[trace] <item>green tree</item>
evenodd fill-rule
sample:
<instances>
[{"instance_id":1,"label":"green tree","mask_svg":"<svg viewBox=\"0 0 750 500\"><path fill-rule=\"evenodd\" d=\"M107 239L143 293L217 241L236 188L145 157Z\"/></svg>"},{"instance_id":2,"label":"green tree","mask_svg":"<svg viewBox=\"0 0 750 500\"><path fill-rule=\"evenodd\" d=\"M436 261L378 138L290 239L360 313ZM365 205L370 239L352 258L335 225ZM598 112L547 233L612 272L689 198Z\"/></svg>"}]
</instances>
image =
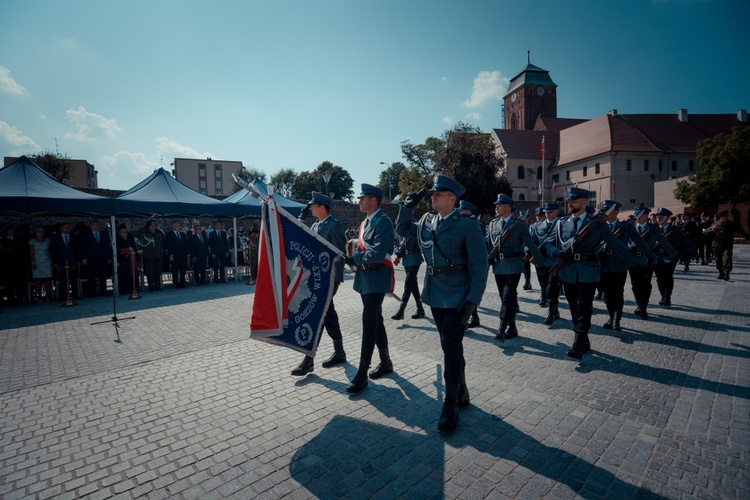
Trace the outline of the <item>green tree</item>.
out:
<instances>
[{"instance_id":1,"label":"green tree","mask_svg":"<svg viewBox=\"0 0 750 500\"><path fill-rule=\"evenodd\" d=\"M678 181L674 194L676 198L694 208L720 203L730 203L734 204L750 201L750 126L737 126L728 133L719 134L712 138L699 141L696 153L701 168L683 181Z\"/></svg>"},{"instance_id":2,"label":"green tree","mask_svg":"<svg viewBox=\"0 0 750 500\"><path fill-rule=\"evenodd\" d=\"M297 176L296 172L290 168L283 168L270 177L270 184L274 187L275 191L286 197L290 197L292 194L292 189L295 183Z\"/></svg>"},{"instance_id":3,"label":"green tree","mask_svg":"<svg viewBox=\"0 0 750 500\"><path fill-rule=\"evenodd\" d=\"M512 190L508 181L502 173L504 165L503 159L496 154L490 138L490 134L482 133L479 128L460 122L454 128L446 132L444 140L447 146L438 157L437 173L442 173L455 179L466 188L466 193L463 198L467 199L477 206L479 213L492 213L494 204L498 193L512 194Z\"/></svg>"},{"instance_id":4,"label":"green tree","mask_svg":"<svg viewBox=\"0 0 750 500\"><path fill-rule=\"evenodd\" d=\"M243 165L237 175L241 179L248 183L255 179L257 176L262 182L266 183L266 173L254 167L247 168ZM233 181L233 193L238 191L243 187Z\"/></svg>"},{"instance_id":5,"label":"green tree","mask_svg":"<svg viewBox=\"0 0 750 500\"><path fill-rule=\"evenodd\" d=\"M409 141L403 141L401 144L401 150L404 158L409 166L413 168L426 180L430 179L433 176L435 168L439 161L440 155L444 152L446 141L442 138L428 137L423 144L413 144Z\"/></svg>"},{"instance_id":6,"label":"green tree","mask_svg":"<svg viewBox=\"0 0 750 500\"><path fill-rule=\"evenodd\" d=\"M399 194L400 194L399 183L401 175L407 167L401 162L395 162L388 166L385 170L381 171L378 185L384 192L389 202Z\"/></svg>"},{"instance_id":7,"label":"green tree","mask_svg":"<svg viewBox=\"0 0 750 500\"><path fill-rule=\"evenodd\" d=\"M292 197L299 199L310 199L312 191L316 191L326 193L333 198L352 200L354 195L353 188L354 181L349 173L341 167L336 165L329 161L323 161L316 169L311 172L301 172L296 179L292 191ZM330 176L327 186L323 175L330 174Z\"/></svg>"},{"instance_id":8,"label":"green tree","mask_svg":"<svg viewBox=\"0 0 750 500\"><path fill-rule=\"evenodd\" d=\"M61 182L70 179L73 172L73 167L69 156L46 150L42 150L40 153L25 155L33 162Z\"/></svg>"}]
</instances>

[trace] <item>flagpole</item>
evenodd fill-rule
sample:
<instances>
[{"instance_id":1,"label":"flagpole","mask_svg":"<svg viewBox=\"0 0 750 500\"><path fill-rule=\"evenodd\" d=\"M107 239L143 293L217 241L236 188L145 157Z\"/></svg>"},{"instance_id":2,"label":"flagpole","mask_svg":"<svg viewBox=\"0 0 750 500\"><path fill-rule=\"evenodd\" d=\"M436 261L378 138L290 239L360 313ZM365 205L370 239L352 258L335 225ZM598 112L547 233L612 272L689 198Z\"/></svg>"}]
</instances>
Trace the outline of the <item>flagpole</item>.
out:
<instances>
[{"instance_id":1,"label":"flagpole","mask_svg":"<svg viewBox=\"0 0 750 500\"><path fill-rule=\"evenodd\" d=\"M546 186L546 176L545 153L545 137L543 134L542 139L541 146L542 168L542 177L541 181L542 183L541 187L540 206L544 206L544 201L545 195L544 197Z\"/></svg>"}]
</instances>

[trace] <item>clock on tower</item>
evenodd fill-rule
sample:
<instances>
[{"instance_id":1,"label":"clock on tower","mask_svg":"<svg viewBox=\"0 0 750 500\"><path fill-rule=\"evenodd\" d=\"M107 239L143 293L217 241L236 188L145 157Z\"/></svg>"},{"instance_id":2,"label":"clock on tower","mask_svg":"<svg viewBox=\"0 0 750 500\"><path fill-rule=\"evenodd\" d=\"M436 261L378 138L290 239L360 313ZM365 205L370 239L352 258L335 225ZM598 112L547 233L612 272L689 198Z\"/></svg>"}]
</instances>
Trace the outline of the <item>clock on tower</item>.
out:
<instances>
[{"instance_id":1,"label":"clock on tower","mask_svg":"<svg viewBox=\"0 0 750 500\"><path fill-rule=\"evenodd\" d=\"M504 100L505 118L505 129L532 130L539 116L552 117L557 117L556 85L551 79L548 71L533 65L529 62L525 68L510 81Z\"/></svg>"}]
</instances>

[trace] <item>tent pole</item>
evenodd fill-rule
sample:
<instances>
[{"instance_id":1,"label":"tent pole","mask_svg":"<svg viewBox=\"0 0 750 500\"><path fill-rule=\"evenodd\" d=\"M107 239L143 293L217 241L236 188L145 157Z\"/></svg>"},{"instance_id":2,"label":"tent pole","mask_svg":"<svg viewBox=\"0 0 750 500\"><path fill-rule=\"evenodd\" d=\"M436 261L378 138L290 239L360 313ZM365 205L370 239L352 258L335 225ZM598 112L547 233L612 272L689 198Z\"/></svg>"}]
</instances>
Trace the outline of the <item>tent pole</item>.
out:
<instances>
[{"instance_id":1,"label":"tent pole","mask_svg":"<svg viewBox=\"0 0 750 500\"><path fill-rule=\"evenodd\" d=\"M233 245L233 260L234 266L235 282L239 281L238 273L239 269L237 257L237 247L239 241L237 231L237 220L236 216L233 216L233 240L234 238Z\"/></svg>"},{"instance_id":2,"label":"tent pole","mask_svg":"<svg viewBox=\"0 0 750 500\"><path fill-rule=\"evenodd\" d=\"M113 295L117 295L118 291L118 284L117 261L116 238L117 233L115 224L116 224L115 214L112 214L110 222L110 234L109 234L111 246L112 254L112 266L113 276L112 280L113 286Z\"/></svg>"}]
</instances>

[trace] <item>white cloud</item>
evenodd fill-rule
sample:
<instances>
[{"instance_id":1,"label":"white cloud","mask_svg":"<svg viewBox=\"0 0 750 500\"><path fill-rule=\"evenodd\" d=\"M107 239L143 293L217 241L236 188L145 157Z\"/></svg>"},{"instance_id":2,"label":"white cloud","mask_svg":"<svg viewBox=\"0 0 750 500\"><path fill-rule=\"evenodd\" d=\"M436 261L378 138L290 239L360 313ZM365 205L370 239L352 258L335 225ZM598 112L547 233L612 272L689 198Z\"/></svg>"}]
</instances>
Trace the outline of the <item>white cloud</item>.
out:
<instances>
[{"instance_id":1,"label":"white cloud","mask_svg":"<svg viewBox=\"0 0 750 500\"><path fill-rule=\"evenodd\" d=\"M0 120L0 138L8 144L14 147L26 146L33 150L41 150L40 146L32 139L24 135L18 128Z\"/></svg>"},{"instance_id":2,"label":"white cloud","mask_svg":"<svg viewBox=\"0 0 750 500\"><path fill-rule=\"evenodd\" d=\"M6 68L4 66L0 66L0 91L12 94L21 95L21 96L25 94L25 88L14 80L10 75L10 71Z\"/></svg>"},{"instance_id":3,"label":"white cloud","mask_svg":"<svg viewBox=\"0 0 750 500\"><path fill-rule=\"evenodd\" d=\"M441 121L445 124L447 125L451 125L453 122L453 118L449 116L444 116Z\"/></svg>"},{"instance_id":4,"label":"white cloud","mask_svg":"<svg viewBox=\"0 0 750 500\"><path fill-rule=\"evenodd\" d=\"M200 152L193 148L179 143L177 141L162 136L153 140L156 146L157 153L165 158L164 159L177 157L188 158L207 158L213 156L209 153L205 152Z\"/></svg>"},{"instance_id":5,"label":"white cloud","mask_svg":"<svg viewBox=\"0 0 750 500\"><path fill-rule=\"evenodd\" d=\"M448 78L447 76L443 76L442 78L441 76L441 81L445 82L446 80L447 82Z\"/></svg>"},{"instance_id":6,"label":"white cloud","mask_svg":"<svg viewBox=\"0 0 750 500\"><path fill-rule=\"evenodd\" d=\"M106 139L116 137L122 130L115 119L109 119L101 115L88 112L82 105L75 109L69 109L65 112L69 120L78 128L74 133L69 133L65 134L65 138L76 140L82 142L97 142L102 139Z\"/></svg>"},{"instance_id":7,"label":"white cloud","mask_svg":"<svg viewBox=\"0 0 750 500\"><path fill-rule=\"evenodd\" d=\"M472 109L480 108L487 105L500 100L509 83L509 79L505 77L498 71L481 71L474 80L472 93L470 98L463 102L464 107Z\"/></svg>"},{"instance_id":8,"label":"white cloud","mask_svg":"<svg viewBox=\"0 0 750 500\"><path fill-rule=\"evenodd\" d=\"M159 162L147 160L145 154L139 153L133 153L125 151L119 151L112 155L103 155L101 167L110 177L123 177L127 174L132 173L149 174L160 167Z\"/></svg>"},{"instance_id":9,"label":"white cloud","mask_svg":"<svg viewBox=\"0 0 750 500\"><path fill-rule=\"evenodd\" d=\"M476 112L472 112L464 116L463 121L468 122L475 122L481 120L482 116L480 113Z\"/></svg>"}]
</instances>

